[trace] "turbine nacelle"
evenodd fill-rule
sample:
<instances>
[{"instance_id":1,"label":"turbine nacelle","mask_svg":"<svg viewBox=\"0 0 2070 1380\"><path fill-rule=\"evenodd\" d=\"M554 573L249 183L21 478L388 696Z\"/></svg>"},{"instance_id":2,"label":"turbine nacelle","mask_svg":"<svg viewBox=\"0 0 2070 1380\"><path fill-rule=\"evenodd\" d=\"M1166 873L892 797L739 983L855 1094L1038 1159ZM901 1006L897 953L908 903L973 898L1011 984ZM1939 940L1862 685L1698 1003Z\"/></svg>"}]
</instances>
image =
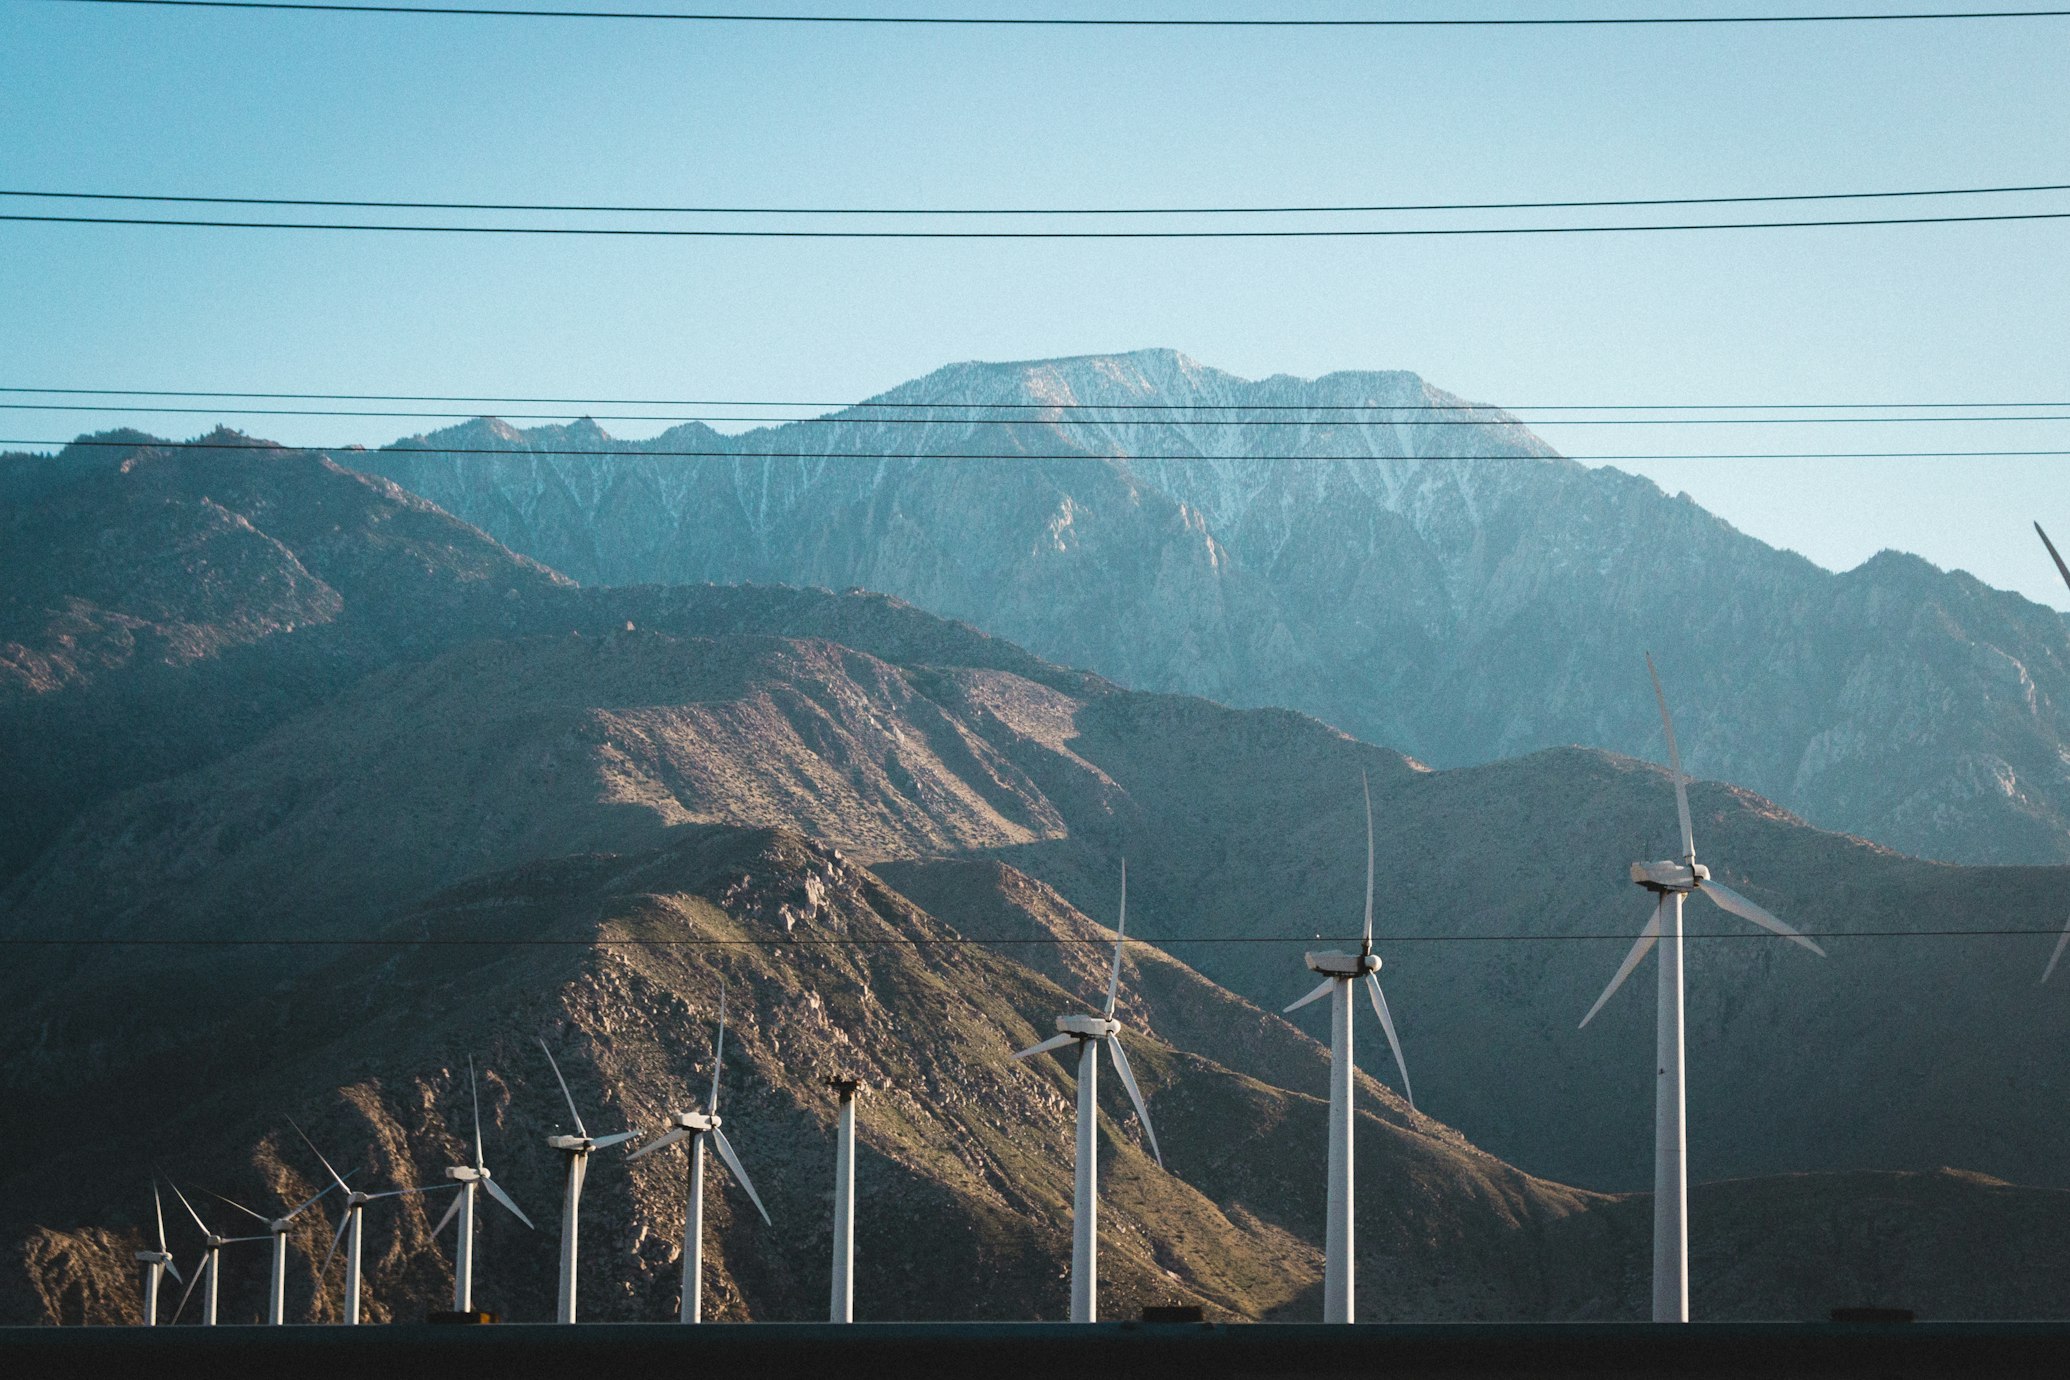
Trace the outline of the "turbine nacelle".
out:
<instances>
[{"instance_id":1,"label":"turbine nacelle","mask_svg":"<svg viewBox=\"0 0 2070 1380\"><path fill-rule=\"evenodd\" d=\"M1119 1022L1109 1017L1090 1015L1067 1015L1056 1018L1055 1026L1060 1033L1083 1039L1101 1039L1117 1035L1122 1028Z\"/></svg>"},{"instance_id":2,"label":"turbine nacelle","mask_svg":"<svg viewBox=\"0 0 2070 1380\"><path fill-rule=\"evenodd\" d=\"M599 1148L599 1143L595 1138L584 1135L551 1135L546 1138L546 1142L550 1148L570 1153L587 1154Z\"/></svg>"},{"instance_id":3,"label":"turbine nacelle","mask_svg":"<svg viewBox=\"0 0 2070 1380\"><path fill-rule=\"evenodd\" d=\"M1380 970L1383 965L1379 956L1370 952L1357 954L1338 951L1323 951L1304 954L1306 965L1313 971L1334 978L1354 979Z\"/></svg>"},{"instance_id":4,"label":"turbine nacelle","mask_svg":"<svg viewBox=\"0 0 2070 1380\"><path fill-rule=\"evenodd\" d=\"M671 1113L666 1121L669 1126L694 1133L701 1133L716 1130L722 1125L723 1119L719 1114L692 1109L693 1110Z\"/></svg>"},{"instance_id":5,"label":"turbine nacelle","mask_svg":"<svg viewBox=\"0 0 2070 1380\"><path fill-rule=\"evenodd\" d=\"M134 1253L134 1259L140 1263L160 1265L171 1265L173 1258L170 1253L164 1251L142 1250Z\"/></svg>"},{"instance_id":6,"label":"turbine nacelle","mask_svg":"<svg viewBox=\"0 0 2070 1380\"><path fill-rule=\"evenodd\" d=\"M485 1166L448 1166L443 1172L446 1178L462 1183L483 1182L493 1177L491 1171Z\"/></svg>"},{"instance_id":7,"label":"turbine nacelle","mask_svg":"<svg viewBox=\"0 0 2070 1380\"><path fill-rule=\"evenodd\" d=\"M1692 892L1712 876L1706 866L1682 861L1658 861L1631 864L1630 876L1633 883L1657 893Z\"/></svg>"}]
</instances>

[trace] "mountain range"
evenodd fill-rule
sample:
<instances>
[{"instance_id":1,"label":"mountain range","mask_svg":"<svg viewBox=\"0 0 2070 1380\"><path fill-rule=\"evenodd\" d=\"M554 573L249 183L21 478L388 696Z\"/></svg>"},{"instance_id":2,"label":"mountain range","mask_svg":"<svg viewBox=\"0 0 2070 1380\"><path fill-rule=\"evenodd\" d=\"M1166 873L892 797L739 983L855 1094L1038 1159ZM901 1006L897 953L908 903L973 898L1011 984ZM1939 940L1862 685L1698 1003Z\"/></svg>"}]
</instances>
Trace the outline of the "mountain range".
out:
<instances>
[{"instance_id":1,"label":"mountain range","mask_svg":"<svg viewBox=\"0 0 2070 1380\"><path fill-rule=\"evenodd\" d=\"M1658 768L1578 748L1442 772L1298 713L1125 689L879 594L723 586L584 589L403 490L325 457L220 434L211 449L99 446L5 471L7 680L0 727L38 845L0 894L0 1092L22 1125L69 1127L62 1171L24 1164L0 1181L0 1236L23 1245L0 1302L11 1317L114 1320L126 1316L150 1166L254 1204L316 1188L287 1116L384 1185L428 1182L459 1152L466 1055L485 1063L492 1164L541 1223L552 1221L558 1165L537 1146L561 1112L533 1037L548 1037L596 1120L648 1124L704 1086L718 988L730 991L729 1121L782 1231L763 1229L718 1177L707 1297L719 1317L813 1317L822 1298L831 1071L865 1075L864 1315L1011 1318L1060 1312L1068 1227L1069 1076L1005 1059L1098 989L1120 861L1129 860L1134 923L1123 1001L1170 1172L1149 1163L1124 1103L1110 1104L1106 1311L1196 1301L1222 1317L1307 1317L1317 1290L1323 1048L1270 1011L1302 989L1301 949L1355 928L1361 879L1359 775L1375 789L1384 957L1422 1107L1361 1076L1362 1310L1367 1317L1635 1317L1644 1305L1650 1003L1640 982L1586 1032L1573 1027L1644 916L1623 864L1672 851L1673 794ZM2049 1312L2067 1280L2053 1247L2064 1219L2059 1071L2064 1005L2034 985L2065 881L2062 868L1931 864L1812 826L1743 789L1702 783L1693 794L1700 850L1731 883L1826 938L1828 963L1754 935L1692 943L1690 1024L1699 1314L1814 1317L1834 1303L1903 1300L1939 1316ZM592 1173L584 1310L597 1318L670 1313L680 1171L657 1163ZM435 1307L449 1276L425 1206L409 1200L373 1228L377 1317ZM491 1217L483 1289L516 1317L548 1311L552 1243ZM302 1260L294 1306L320 1318L331 1305ZM237 1267L229 1310L257 1310L257 1268ZM1693 931L1738 933L1698 908Z\"/></svg>"},{"instance_id":2,"label":"mountain range","mask_svg":"<svg viewBox=\"0 0 2070 1380\"><path fill-rule=\"evenodd\" d=\"M1161 349L1128 354L948 367L841 412L729 435L692 421L644 442L614 439L592 420L523 430L487 418L337 459L383 475L585 585L754 581L887 592L1133 688L1196 694L1239 707L1290 707L1438 766L1472 765L1571 743L1657 758L1663 749L1637 656L1652 649L1677 700L1685 759L1694 773L1743 785L1822 826L1951 862L2055 862L2070 856L2070 634L2053 611L1894 551L1838 575L1756 540L1641 477L1564 460L1516 420L1399 372L1243 380Z\"/></svg>"}]
</instances>

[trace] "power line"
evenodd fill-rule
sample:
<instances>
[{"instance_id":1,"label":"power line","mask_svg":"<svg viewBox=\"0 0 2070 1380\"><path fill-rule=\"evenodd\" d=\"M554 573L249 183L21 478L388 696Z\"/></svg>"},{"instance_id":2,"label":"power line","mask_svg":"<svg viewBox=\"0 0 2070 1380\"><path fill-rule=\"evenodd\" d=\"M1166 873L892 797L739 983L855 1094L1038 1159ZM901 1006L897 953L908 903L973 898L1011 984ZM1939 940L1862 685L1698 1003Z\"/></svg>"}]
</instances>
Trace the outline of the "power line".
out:
<instances>
[{"instance_id":1,"label":"power line","mask_svg":"<svg viewBox=\"0 0 2070 1380\"><path fill-rule=\"evenodd\" d=\"M2070 192L2070 183L1976 187L1724 196L1367 204L1156 207L859 207L462 202L265 197L0 189L0 197L35 199L322 208L489 211L602 214L860 216L938 217L1267 215L1357 214L1447 211L1620 208L1671 206L1767 204Z\"/></svg>"},{"instance_id":2,"label":"power line","mask_svg":"<svg viewBox=\"0 0 2070 1380\"><path fill-rule=\"evenodd\" d=\"M851 409L872 408L983 410L1236 411L1424 412L1483 411L1536 412L1607 411L1745 411L2033 408L2070 408L2070 400L2019 402L1991 401L1614 404L1503 404L1463 402L1439 404L1350 403L1056 402L1005 400L994 402L941 401L905 402L882 399L851 401L541 397L492 395L428 395L0 386L0 394L388 402L450 402L592 406L634 406Z\"/></svg>"},{"instance_id":3,"label":"power line","mask_svg":"<svg viewBox=\"0 0 2070 1380\"><path fill-rule=\"evenodd\" d=\"M349 460L360 456L424 456L573 457L590 459L699 458L746 460L790 459L850 462L895 461L991 461L1216 462L1220 461L1317 462L1382 459L1471 461L1568 460L1576 462L1906 459L2051 458L2070 457L2070 449L1919 450L1864 452L1713 452L1570 454L1513 453L1407 456L1282 454L1168 455L1002 452L880 452L848 453L815 451L684 449L581 449L577 448L397 446L370 451L351 447L300 447L267 442L233 442L134 440L0 438L0 446L107 448L138 450L254 451L264 453L312 453Z\"/></svg>"},{"instance_id":4,"label":"power line","mask_svg":"<svg viewBox=\"0 0 2070 1380\"><path fill-rule=\"evenodd\" d=\"M330 948L389 947L530 948L534 947L897 948L940 946L1028 947L1113 946L1114 935L1005 937L946 936L934 938L845 936L713 938L598 937L594 938L320 937L103 937L49 936L0 938L0 947ZM1562 934L1497 933L1483 934L1389 935L1378 939L1381 944L1435 944L1632 942L1633 931ZM2025 928L1821 931L1809 936L1816 939L1882 939L2058 937L2061 928ZM1149 947L1205 945L1287 945L1326 942L1324 935L1278 935L1125 937L1124 944ZM1685 939L1778 941L1781 937L1758 931L1734 931L1686 933Z\"/></svg>"},{"instance_id":5,"label":"power line","mask_svg":"<svg viewBox=\"0 0 2070 1380\"><path fill-rule=\"evenodd\" d=\"M1951 416L1883 416L1615 418L1560 418L1561 426L1658 426L1960 424L1983 422L2035 422L2070 421L2070 414L2024 413ZM472 412L258 407L209 407L137 404L126 406L84 404L0 402L0 411L91 413L123 412L168 415L215 415L374 418L475 420ZM810 416L768 416L595 413L582 413L581 420L667 422L679 424L756 422L768 425L800 426L945 425L1043 425L1043 419L1018 417ZM1373 423L1369 417L1323 418L1159 418L1130 424L1172 427L1281 427ZM1488 427L1504 424L1495 418L1445 418L1402 422L1415 427ZM499 420L552 421L571 415L567 413L499 413ZM1106 425L1118 419L1074 418L1077 425Z\"/></svg>"},{"instance_id":6,"label":"power line","mask_svg":"<svg viewBox=\"0 0 2070 1380\"><path fill-rule=\"evenodd\" d=\"M2070 219L2070 211L1869 218L1594 225L1549 225L1458 227L1361 227L1219 230L820 230L682 227L470 225L283 221L253 221L0 213L0 222L167 228L512 236L724 239L1017 241L1022 240L1216 240L1495 237L1554 235L1584 235L1909 226L2054 221ZM69 0L78 3L201 3L205 0Z\"/></svg>"},{"instance_id":7,"label":"power line","mask_svg":"<svg viewBox=\"0 0 2070 1380\"><path fill-rule=\"evenodd\" d=\"M1169 18L811 14L617 11L326 2L322 0L51 0L56 3L139 5L181 8L496 18L533 18L721 24L904 27L1024 27L1145 29L1443 29L1796 25L2041 19L2070 18L2070 9L1788 14L1437 18Z\"/></svg>"}]
</instances>

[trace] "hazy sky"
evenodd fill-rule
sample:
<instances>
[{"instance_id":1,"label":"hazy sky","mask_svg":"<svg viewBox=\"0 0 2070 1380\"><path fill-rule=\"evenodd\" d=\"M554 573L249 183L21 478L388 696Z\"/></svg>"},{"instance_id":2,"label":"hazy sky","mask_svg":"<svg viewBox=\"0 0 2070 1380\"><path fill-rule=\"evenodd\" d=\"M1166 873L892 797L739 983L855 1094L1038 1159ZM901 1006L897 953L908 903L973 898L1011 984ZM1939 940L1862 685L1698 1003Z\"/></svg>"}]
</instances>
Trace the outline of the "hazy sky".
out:
<instances>
[{"instance_id":1,"label":"hazy sky","mask_svg":"<svg viewBox=\"0 0 2070 1380\"><path fill-rule=\"evenodd\" d=\"M1708 195L2070 182L2070 21L1658 29L1333 32L881 29L663 25L158 10L0 0L0 179L8 188L404 199L874 205L1146 205ZM853 399L961 358L1010 359L1167 345L1242 375L1404 367L1465 396L1507 403L2070 401L2070 222L1663 236L1136 244L557 240L0 225L0 383L15 385L678 397ZM1763 538L1840 569L1892 545L2070 608L2026 525L2034 516L2070 531L2065 461L1632 464ZM1541 430L1571 451L2070 448L2070 423ZM1545 0L1545 4L1219 5L1223 13L1661 13L1671 1ZM225 416L255 432L302 443L385 442L426 422ZM61 437L123 420L184 436L209 419L12 411L7 438ZM1949 7L1949 0L1704 0L1694 11ZM814 9L979 12L987 5L827 1ZM1018 12L1097 12L1062 0L1020 0ZM1205 11L1136 0L1129 13ZM2025 206L2070 211L2063 193Z\"/></svg>"}]
</instances>

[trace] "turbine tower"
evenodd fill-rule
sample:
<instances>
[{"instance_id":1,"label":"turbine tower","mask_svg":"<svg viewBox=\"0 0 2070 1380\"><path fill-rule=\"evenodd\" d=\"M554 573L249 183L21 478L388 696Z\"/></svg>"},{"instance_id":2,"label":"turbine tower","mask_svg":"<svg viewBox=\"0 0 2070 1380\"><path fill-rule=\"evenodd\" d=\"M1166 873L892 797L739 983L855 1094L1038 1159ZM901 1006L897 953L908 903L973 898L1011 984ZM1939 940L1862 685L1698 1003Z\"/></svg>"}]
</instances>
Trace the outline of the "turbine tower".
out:
<instances>
[{"instance_id":1,"label":"turbine tower","mask_svg":"<svg viewBox=\"0 0 2070 1380\"><path fill-rule=\"evenodd\" d=\"M135 1253L135 1259L143 1265L142 1326L157 1326L158 1302L163 1274L170 1272L176 1282L185 1282L174 1264L173 1257L167 1250L161 1197L155 1177L152 1182L157 1245L155 1250L141 1250Z\"/></svg>"},{"instance_id":2,"label":"turbine tower","mask_svg":"<svg viewBox=\"0 0 2070 1380\"><path fill-rule=\"evenodd\" d=\"M667 1122L669 1129L660 1137L634 1151L632 1161L681 1141L689 1140L687 1192L682 1257L682 1283L679 1321L686 1324L701 1322L701 1298L705 1141L708 1137L767 1225L771 1220L722 1128L717 1110L725 1026L725 994L722 990L712 1076L705 1111L672 1112Z\"/></svg>"},{"instance_id":3,"label":"turbine tower","mask_svg":"<svg viewBox=\"0 0 2070 1380\"><path fill-rule=\"evenodd\" d=\"M1365 805L1367 856L1364 919L1360 949L1356 954L1337 951L1310 952L1304 956L1308 969L1323 975L1323 982L1283 1010L1288 1014L1329 994L1332 998L1332 1027L1324 1300L1324 1322L1348 1323L1354 1321L1355 1292L1354 1249L1354 989L1363 981L1402 1078L1404 1096L1413 1110L1413 1092L1390 1010L1377 977L1383 961L1373 953L1374 835L1369 781L1362 775Z\"/></svg>"},{"instance_id":4,"label":"turbine tower","mask_svg":"<svg viewBox=\"0 0 2070 1380\"><path fill-rule=\"evenodd\" d=\"M496 1183L485 1163L477 1086L472 1057L469 1061L470 1089L473 1108L475 1155L473 1165L450 1166L444 1171L447 1178L458 1183L461 1189L433 1232L435 1238L457 1215L460 1229L456 1241L453 1311L457 1313L473 1312L472 1285L477 1190L481 1188L529 1229L535 1226L502 1187Z\"/></svg>"},{"instance_id":5,"label":"turbine tower","mask_svg":"<svg viewBox=\"0 0 2070 1380\"><path fill-rule=\"evenodd\" d=\"M2045 985L2063 958L2066 948L2070 948L2070 924L2067 924L2055 947L2039 981ZM2070 569L2037 521L2034 526L2066 586L2070 586Z\"/></svg>"},{"instance_id":6,"label":"turbine tower","mask_svg":"<svg viewBox=\"0 0 2070 1380\"><path fill-rule=\"evenodd\" d=\"M366 1204L373 1201L428 1192L452 1185L446 1184L423 1185L370 1194L350 1189L344 1179L298 1125L294 1128L330 1174L333 1185L345 1193L343 1213L329 1250L319 1268L319 1277L325 1274L342 1241L345 1246L346 1271L342 1323L356 1326L362 1321L363 1285L363 1215Z\"/></svg>"},{"instance_id":7,"label":"turbine tower","mask_svg":"<svg viewBox=\"0 0 2070 1380\"><path fill-rule=\"evenodd\" d=\"M1656 1322L1688 1322L1687 1134L1686 1125L1683 948L1683 901L1691 891L1700 891L1725 910L1825 957L1823 948L1748 899L1711 878L1708 868L1696 862L1686 786L1670 716L1657 672L1648 653L1646 661L1662 719L1675 789L1682 853L1678 860L1631 864L1630 880L1654 896L1654 913L1605 990L1580 1023L1585 1027L1657 943L1661 950L1658 975L1652 1319Z\"/></svg>"},{"instance_id":8,"label":"turbine tower","mask_svg":"<svg viewBox=\"0 0 2070 1380\"><path fill-rule=\"evenodd\" d=\"M840 1100L837 1122L836 1175L833 1228L833 1261L829 1321L843 1323L853 1322L854 1185L856 1098L863 1085L855 1076L838 1076L826 1080Z\"/></svg>"},{"instance_id":9,"label":"turbine tower","mask_svg":"<svg viewBox=\"0 0 2070 1380\"><path fill-rule=\"evenodd\" d=\"M596 1150L625 1142L637 1135L637 1128L600 1138L588 1134L556 1061L542 1038L538 1042L552 1069L566 1101L575 1125L575 1134L550 1135L545 1139L548 1146L563 1153L567 1162L566 1184L562 1224L561 1254L556 1316L559 1323L571 1324L576 1321L576 1289L578 1249L579 1201L585 1180L588 1156Z\"/></svg>"},{"instance_id":10,"label":"turbine tower","mask_svg":"<svg viewBox=\"0 0 2070 1380\"><path fill-rule=\"evenodd\" d=\"M265 1240L264 1236L224 1237L217 1234L204 1223L191 1203L173 1182L174 1192L204 1235L202 1266L193 1279L188 1282L174 1316L176 1322L197 1285L203 1285L202 1293L203 1325L214 1326L218 1321L219 1259L221 1248L229 1244Z\"/></svg>"},{"instance_id":11,"label":"turbine tower","mask_svg":"<svg viewBox=\"0 0 2070 1380\"><path fill-rule=\"evenodd\" d=\"M287 1238L295 1218L325 1196L335 1185L327 1186L280 1217L269 1219L224 1194L211 1192L218 1199L266 1226L271 1239L271 1264L266 1322L270 1325L284 1325L287 1252Z\"/></svg>"},{"instance_id":12,"label":"turbine tower","mask_svg":"<svg viewBox=\"0 0 2070 1380\"><path fill-rule=\"evenodd\" d=\"M1074 1323L1097 1321L1097 1053L1104 1044L1140 1119L1153 1156L1161 1169L1162 1159L1147 1108L1118 1036L1122 1027L1115 1018L1126 915L1126 860L1121 872L1121 899L1110 979L1102 1015L1063 1015L1055 1021L1060 1033L1012 1056L1017 1060L1076 1043L1078 1047L1076 1144L1070 1320Z\"/></svg>"}]
</instances>

